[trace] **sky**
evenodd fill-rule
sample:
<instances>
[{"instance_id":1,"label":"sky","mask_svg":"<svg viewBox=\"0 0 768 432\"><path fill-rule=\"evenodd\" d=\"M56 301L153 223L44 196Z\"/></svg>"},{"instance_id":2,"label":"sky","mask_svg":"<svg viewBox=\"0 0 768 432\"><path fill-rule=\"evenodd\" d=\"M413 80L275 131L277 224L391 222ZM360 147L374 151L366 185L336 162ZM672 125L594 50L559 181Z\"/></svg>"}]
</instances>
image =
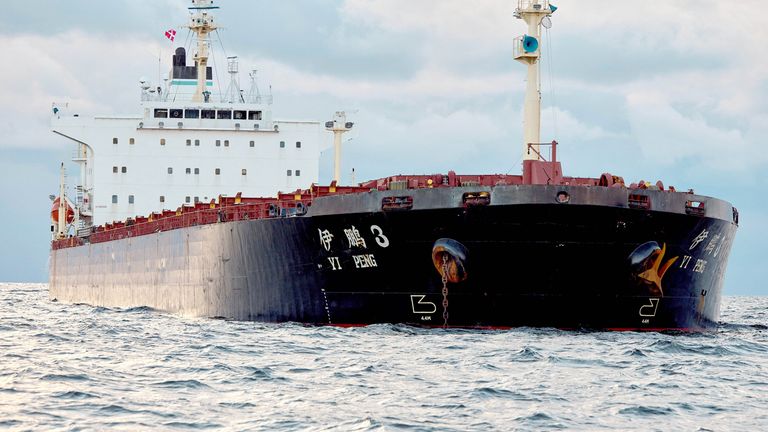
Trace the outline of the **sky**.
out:
<instances>
[{"instance_id":1,"label":"sky","mask_svg":"<svg viewBox=\"0 0 768 432\"><path fill-rule=\"evenodd\" d=\"M561 1L544 38L542 140L558 139L565 175L598 177L603 171L623 176L627 181L652 180L731 201L740 211L741 221L725 281L725 295L768 295L768 266L763 256L768 237L768 202L762 197L768 183L768 151L762 148L768 133L768 13L760 0L725 1L703 0ZM525 23L513 17L515 0L218 0L220 32L224 53L239 56L241 70L257 69L262 90L273 89L275 118L329 120L336 110L346 110L356 125L343 151L346 176L355 167L357 181L402 173L519 173L521 169L522 108L526 69L512 59L512 40L525 32ZM0 254L0 281L47 281L50 195L57 192L59 163L71 159L71 144L50 132L50 104L63 101L81 115L138 114L140 77L157 81L159 56L165 63L173 48L163 35L169 27L179 30L178 42L185 40L186 0L28 0L6 4L0 19L0 44L8 58L0 72L4 86L0 103L0 226L6 227ZM333 153L325 151L321 160L321 180L330 180Z\"/></svg>"}]
</instances>

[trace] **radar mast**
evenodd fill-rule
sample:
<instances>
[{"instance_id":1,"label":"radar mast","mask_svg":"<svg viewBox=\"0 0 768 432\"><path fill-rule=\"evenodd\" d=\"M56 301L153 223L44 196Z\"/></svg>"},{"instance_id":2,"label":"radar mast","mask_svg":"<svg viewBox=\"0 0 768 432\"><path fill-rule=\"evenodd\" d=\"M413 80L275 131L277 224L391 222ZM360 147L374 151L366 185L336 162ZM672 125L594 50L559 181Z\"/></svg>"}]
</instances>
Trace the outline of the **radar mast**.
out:
<instances>
[{"instance_id":1,"label":"radar mast","mask_svg":"<svg viewBox=\"0 0 768 432\"><path fill-rule=\"evenodd\" d=\"M208 102L209 93L206 87L207 77L207 70L209 51L209 41L208 35L218 28L214 22L214 17L209 11L220 8L213 5L213 0L192 0L192 5L188 9L192 11L188 28L197 35L197 52L194 58L197 69L197 88L192 100L195 102Z\"/></svg>"},{"instance_id":2,"label":"radar mast","mask_svg":"<svg viewBox=\"0 0 768 432\"><path fill-rule=\"evenodd\" d=\"M514 44L514 59L528 66L523 121L524 140L523 145L523 160L539 160L539 147L540 142L541 102L539 64L541 53L541 30L542 22L550 16L558 7L549 4L549 0L518 0L518 6L515 11L514 16L525 21L528 26L528 33L516 38Z\"/></svg>"}]
</instances>

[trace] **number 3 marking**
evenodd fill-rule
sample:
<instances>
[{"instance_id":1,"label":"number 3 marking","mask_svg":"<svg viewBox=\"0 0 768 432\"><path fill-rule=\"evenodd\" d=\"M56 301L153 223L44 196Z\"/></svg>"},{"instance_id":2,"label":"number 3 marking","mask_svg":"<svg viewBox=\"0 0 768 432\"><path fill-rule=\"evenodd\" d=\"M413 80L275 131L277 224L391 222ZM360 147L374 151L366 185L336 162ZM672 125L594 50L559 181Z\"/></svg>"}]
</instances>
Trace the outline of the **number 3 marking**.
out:
<instances>
[{"instance_id":1,"label":"number 3 marking","mask_svg":"<svg viewBox=\"0 0 768 432\"><path fill-rule=\"evenodd\" d=\"M376 236L375 240L378 245L383 248L387 248L390 244L388 238L383 234L383 230L377 225L372 225L370 229L372 233Z\"/></svg>"}]
</instances>

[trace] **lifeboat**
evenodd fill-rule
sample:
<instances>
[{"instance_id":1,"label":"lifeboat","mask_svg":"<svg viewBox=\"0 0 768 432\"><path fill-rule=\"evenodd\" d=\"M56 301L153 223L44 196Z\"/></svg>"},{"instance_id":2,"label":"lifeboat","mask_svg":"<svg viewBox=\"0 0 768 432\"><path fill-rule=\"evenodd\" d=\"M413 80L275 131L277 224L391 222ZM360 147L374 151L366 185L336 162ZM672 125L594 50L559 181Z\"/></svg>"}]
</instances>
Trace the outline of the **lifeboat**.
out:
<instances>
[{"instance_id":1,"label":"lifeboat","mask_svg":"<svg viewBox=\"0 0 768 432\"><path fill-rule=\"evenodd\" d=\"M52 202L51 216L52 222L57 223L59 222L59 218L60 198L58 197ZM74 210L70 202L66 199L66 223L69 224L74 221Z\"/></svg>"}]
</instances>

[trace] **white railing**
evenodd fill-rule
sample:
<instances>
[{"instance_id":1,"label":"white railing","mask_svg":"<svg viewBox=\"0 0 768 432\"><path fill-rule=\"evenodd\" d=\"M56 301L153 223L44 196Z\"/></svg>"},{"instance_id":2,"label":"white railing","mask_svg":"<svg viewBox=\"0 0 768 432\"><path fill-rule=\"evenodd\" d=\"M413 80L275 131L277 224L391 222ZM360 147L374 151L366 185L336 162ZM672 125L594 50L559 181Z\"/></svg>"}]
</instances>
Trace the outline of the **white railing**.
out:
<instances>
[{"instance_id":1,"label":"white railing","mask_svg":"<svg viewBox=\"0 0 768 432\"><path fill-rule=\"evenodd\" d=\"M531 9L540 10L549 9L549 0L519 0L518 4L518 8L522 10L526 10Z\"/></svg>"},{"instance_id":2,"label":"white railing","mask_svg":"<svg viewBox=\"0 0 768 432\"><path fill-rule=\"evenodd\" d=\"M172 94L166 93L158 94L155 92L142 92L141 97L141 102L170 102L175 100L177 102L191 102L192 95L189 93L182 93ZM253 104L260 104L273 105L273 95L249 96L243 94L244 102L237 100L231 102L236 104L240 103ZM230 102L224 93L211 93L209 99L208 103L215 104L229 103Z\"/></svg>"}]
</instances>

